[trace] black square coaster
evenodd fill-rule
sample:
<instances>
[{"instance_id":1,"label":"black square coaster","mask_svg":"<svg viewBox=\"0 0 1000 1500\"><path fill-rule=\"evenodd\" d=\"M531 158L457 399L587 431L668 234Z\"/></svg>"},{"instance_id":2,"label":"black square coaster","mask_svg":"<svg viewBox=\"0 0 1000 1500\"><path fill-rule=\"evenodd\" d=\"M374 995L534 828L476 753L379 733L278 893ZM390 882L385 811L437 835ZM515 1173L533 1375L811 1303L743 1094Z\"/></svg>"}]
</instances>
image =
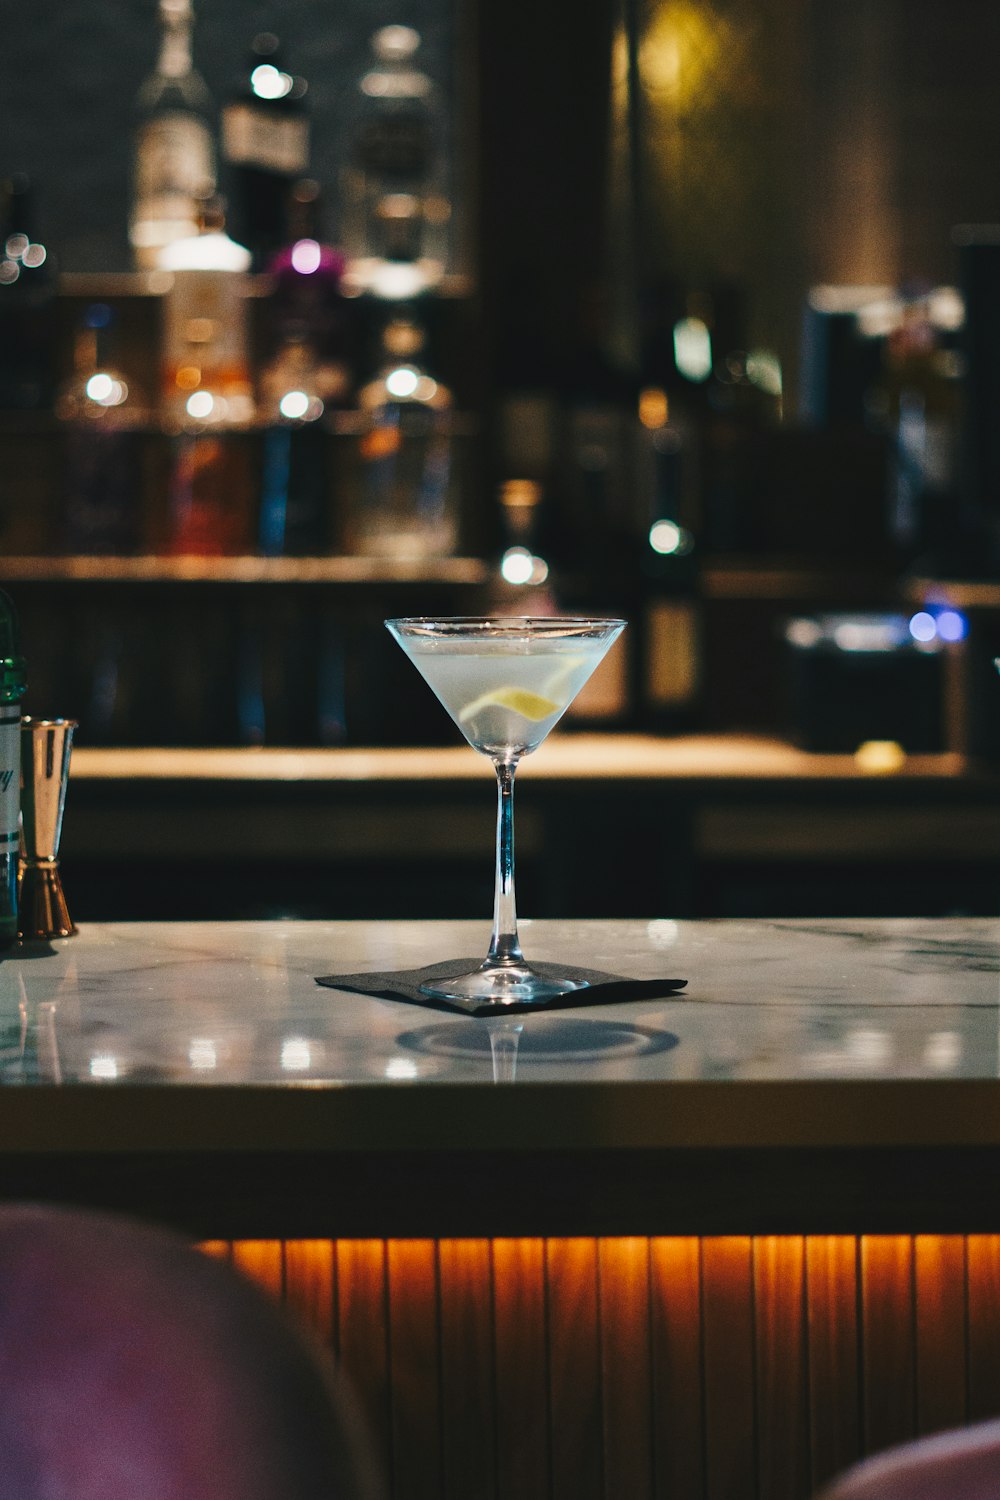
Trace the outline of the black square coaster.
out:
<instances>
[{"instance_id":1,"label":"black square coaster","mask_svg":"<svg viewBox=\"0 0 1000 1500\"><path fill-rule=\"evenodd\" d=\"M539 1002L499 1002L440 998L422 993L421 983L457 977L477 969L482 959L465 958L447 961L412 970L318 976L316 982L320 985L472 1016L488 1016L515 1012L587 1007L663 997L675 994L687 985L686 979L662 978L640 980L572 966L533 962L531 968L542 977L586 982L586 988L569 990Z\"/></svg>"}]
</instances>

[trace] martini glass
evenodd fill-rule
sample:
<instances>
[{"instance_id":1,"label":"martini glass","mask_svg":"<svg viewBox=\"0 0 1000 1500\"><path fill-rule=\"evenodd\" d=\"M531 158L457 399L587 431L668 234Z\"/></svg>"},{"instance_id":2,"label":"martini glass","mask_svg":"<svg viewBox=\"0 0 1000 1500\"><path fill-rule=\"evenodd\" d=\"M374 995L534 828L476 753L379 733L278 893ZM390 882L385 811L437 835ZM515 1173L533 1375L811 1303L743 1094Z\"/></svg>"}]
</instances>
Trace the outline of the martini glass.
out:
<instances>
[{"instance_id":1,"label":"martini glass","mask_svg":"<svg viewBox=\"0 0 1000 1500\"><path fill-rule=\"evenodd\" d=\"M525 960L518 940L514 883L513 782L520 758L537 749L625 627L621 619L502 617L403 618L385 621L389 630L440 700L472 747L492 760L498 781L496 872L493 931L488 953L482 965L466 974L426 981L420 989L430 997L483 1004L536 1004L587 985L587 980L536 971Z\"/></svg>"}]
</instances>

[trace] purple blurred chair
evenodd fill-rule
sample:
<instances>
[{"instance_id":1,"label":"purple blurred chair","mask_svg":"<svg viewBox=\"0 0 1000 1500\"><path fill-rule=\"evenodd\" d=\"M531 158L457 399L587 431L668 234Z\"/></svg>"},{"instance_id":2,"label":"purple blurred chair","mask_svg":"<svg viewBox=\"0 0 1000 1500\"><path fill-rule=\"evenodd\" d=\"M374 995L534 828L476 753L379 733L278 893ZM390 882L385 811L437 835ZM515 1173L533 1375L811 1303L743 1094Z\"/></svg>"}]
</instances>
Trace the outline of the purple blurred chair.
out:
<instances>
[{"instance_id":1,"label":"purple blurred chair","mask_svg":"<svg viewBox=\"0 0 1000 1500\"><path fill-rule=\"evenodd\" d=\"M59 1208L0 1205L0 1500L377 1500L379 1493L351 1400L318 1348L313 1350L269 1297L228 1266L204 1255L171 1233L108 1215Z\"/></svg>"},{"instance_id":2,"label":"purple blurred chair","mask_svg":"<svg viewBox=\"0 0 1000 1500\"><path fill-rule=\"evenodd\" d=\"M993 1420L924 1438L875 1456L855 1466L822 1493L820 1500L997 1500L1000 1495L1000 1420Z\"/></svg>"}]
</instances>

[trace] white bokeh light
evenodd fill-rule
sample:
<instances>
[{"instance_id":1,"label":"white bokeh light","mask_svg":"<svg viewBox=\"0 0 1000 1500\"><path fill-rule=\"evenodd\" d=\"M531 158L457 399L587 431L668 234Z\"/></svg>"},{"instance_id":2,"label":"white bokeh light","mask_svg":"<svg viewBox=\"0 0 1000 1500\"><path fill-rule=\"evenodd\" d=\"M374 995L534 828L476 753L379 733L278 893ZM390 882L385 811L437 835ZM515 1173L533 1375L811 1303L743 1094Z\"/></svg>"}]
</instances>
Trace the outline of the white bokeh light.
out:
<instances>
[{"instance_id":1,"label":"white bokeh light","mask_svg":"<svg viewBox=\"0 0 1000 1500\"><path fill-rule=\"evenodd\" d=\"M191 417L198 419L203 419L208 417L212 414L215 407L215 402L211 393L205 390L197 390L189 397L186 404L186 410Z\"/></svg>"},{"instance_id":2,"label":"white bokeh light","mask_svg":"<svg viewBox=\"0 0 1000 1500\"><path fill-rule=\"evenodd\" d=\"M294 390L285 393L279 404L279 410L282 416L289 420L299 420L308 414L311 405L310 398L306 393L300 390Z\"/></svg>"},{"instance_id":3,"label":"white bokeh light","mask_svg":"<svg viewBox=\"0 0 1000 1500\"><path fill-rule=\"evenodd\" d=\"M412 396L416 392L419 382L419 378L416 372L408 367L398 367L388 374L385 382L387 391L394 397L405 399Z\"/></svg>"},{"instance_id":4,"label":"white bokeh light","mask_svg":"<svg viewBox=\"0 0 1000 1500\"><path fill-rule=\"evenodd\" d=\"M320 267L322 256L321 248L317 241L307 238L296 242L292 248L291 255L291 262L294 270L300 274L307 275L312 274Z\"/></svg>"},{"instance_id":5,"label":"white bokeh light","mask_svg":"<svg viewBox=\"0 0 1000 1500\"><path fill-rule=\"evenodd\" d=\"M252 90L257 97L270 100L283 98L291 91L294 81L292 77L270 64L264 63L254 68L250 78Z\"/></svg>"}]
</instances>

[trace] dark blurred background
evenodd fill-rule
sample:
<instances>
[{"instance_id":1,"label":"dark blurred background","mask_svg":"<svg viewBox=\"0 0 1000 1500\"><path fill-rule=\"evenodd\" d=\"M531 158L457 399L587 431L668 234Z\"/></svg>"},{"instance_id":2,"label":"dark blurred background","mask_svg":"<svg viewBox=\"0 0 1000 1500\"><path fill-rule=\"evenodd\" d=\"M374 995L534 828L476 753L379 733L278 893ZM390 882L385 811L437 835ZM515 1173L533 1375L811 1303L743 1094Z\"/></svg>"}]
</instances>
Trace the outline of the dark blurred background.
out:
<instances>
[{"instance_id":1,"label":"dark blurred background","mask_svg":"<svg viewBox=\"0 0 1000 1500\"><path fill-rule=\"evenodd\" d=\"M201 228L221 227L254 254L232 313L203 325L239 327L237 356L192 341L184 272L160 271L129 242L162 21L153 0L46 1L6 9L0 71L6 260L0 261L0 581L17 602L31 671L28 708L79 717L78 747L280 748L449 745L455 732L380 627L392 612L611 610L630 620L621 648L566 720L566 728L652 738L753 736L816 756L866 753L879 772L928 767L913 796L990 798L1000 736L992 660L1000 647L1000 439L995 431L1000 333L1000 119L995 80L1000 11L974 0L580 0L576 5L287 0L279 6L195 0L190 47L217 172ZM689 871L672 896L693 910L749 909L754 900L753 856L727 886ZM409 28L401 59L378 61L371 39L383 27ZM247 155L233 154L227 117L257 111ZM255 95L251 71L264 60L287 93ZM281 161L266 149L292 122L303 149ZM119 783L106 770L84 794L113 809ZM581 905L549 872L542 906ZM324 247L320 274L293 264L303 241ZM399 368L431 396L392 393ZM812 906L832 909L838 875L830 874ZM979 891L990 845L967 879ZM772 795L793 796L775 769Z\"/></svg>"}]
</instances>

